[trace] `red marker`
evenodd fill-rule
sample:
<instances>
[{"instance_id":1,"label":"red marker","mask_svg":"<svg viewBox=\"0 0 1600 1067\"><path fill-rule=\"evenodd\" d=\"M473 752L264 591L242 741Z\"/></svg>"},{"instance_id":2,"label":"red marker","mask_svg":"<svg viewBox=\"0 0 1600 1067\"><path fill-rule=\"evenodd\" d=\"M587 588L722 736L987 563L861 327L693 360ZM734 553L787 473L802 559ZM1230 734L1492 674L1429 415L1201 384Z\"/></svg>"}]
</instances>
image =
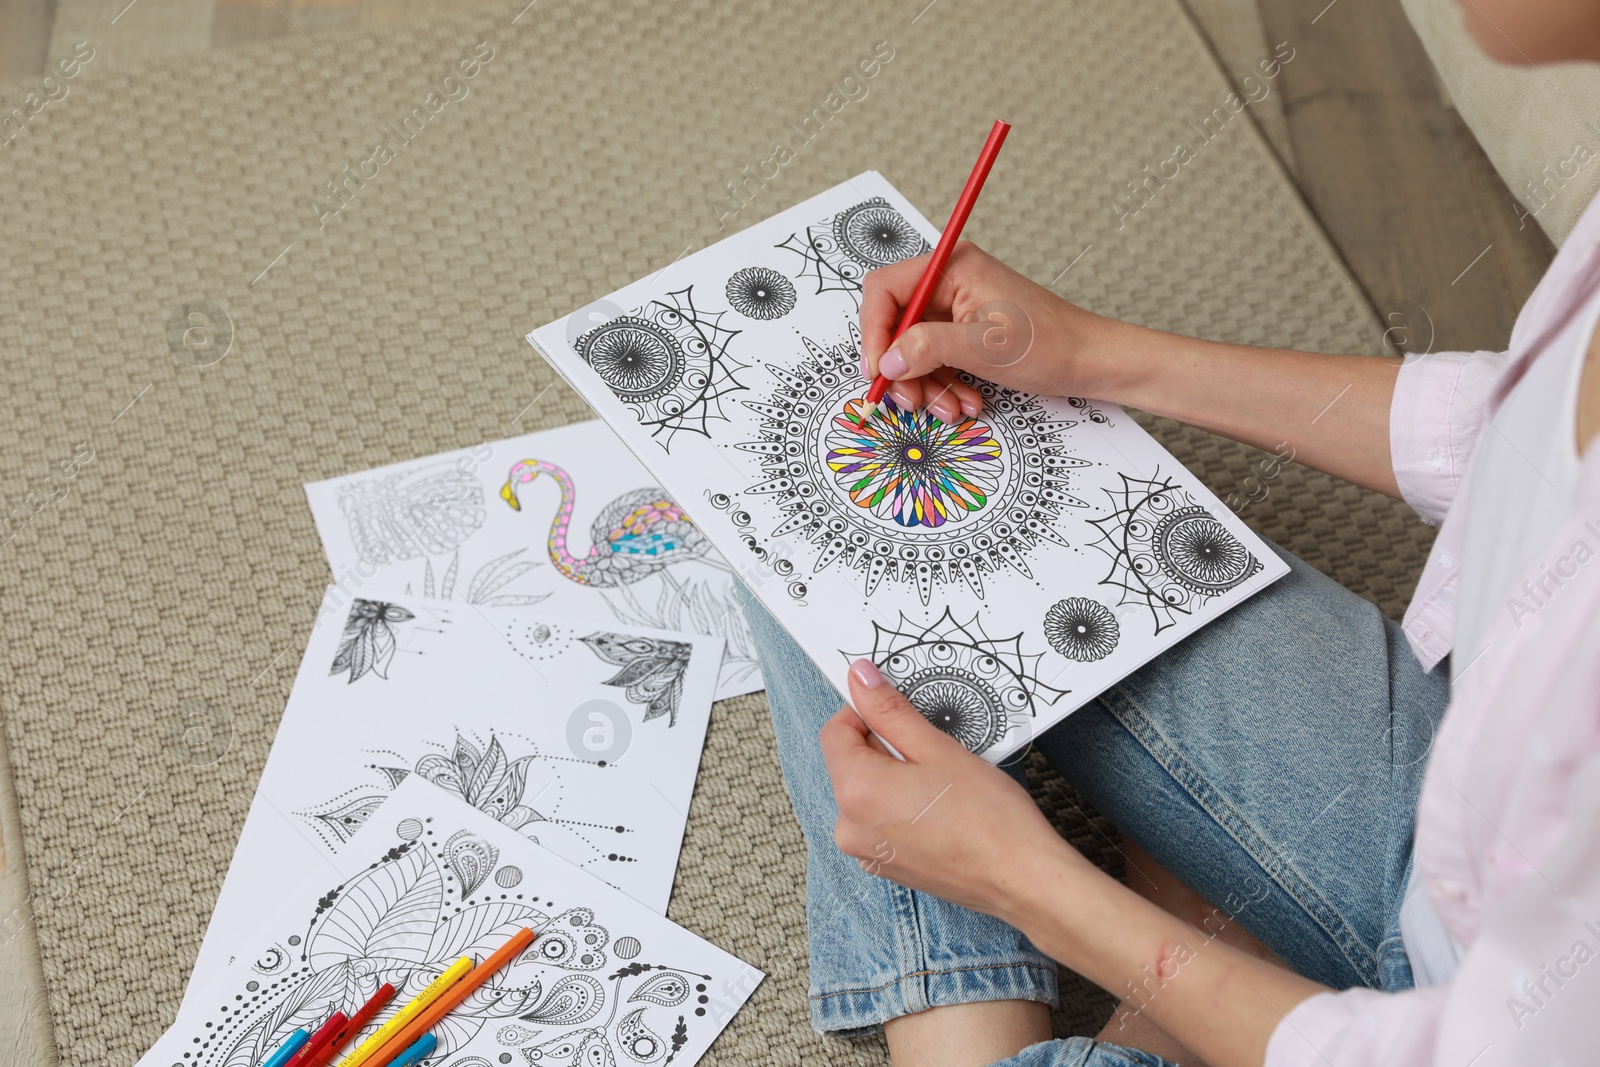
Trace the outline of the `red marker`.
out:
<instances>
[{"instance_id":1,"label":"red marker","mask_svg":"<svg viewBox=\"0 0 1600 1067\"><path fill-rule=\"evenodd\" d=\"M335 1037L348 1024L348 1017L342 1012L335 1012L312 1036L298 1054L288 1063L285 1067L307 1067L319 1059Z\"/></svg>"},{"instance_id":2,"label":"red marker","mask_svg":"<svg viewBox=\"0 0 1600 1067\"><path fill-rule=\"evenodd\" d=\"M1008 123L997 120L992 128L973 169L924 271L904 310L891 341L891 348L910 327L921 321L938 280L942 277L951 255L1010 128ZM859 424L863 425L875 413L891 381L880 373L871 384L860 412Z\"/></svg>"},{"instance_id":3,"label":"red marker","mask_svg":"<svg viewBox=\"0 0 1600 1067\"><path fill-rule=\"evenodd\" d=\"M376 992L341 1028L314 1059L309 1059L294 1067L319 1067L331 1061L340 1049L359 1033L394 996L396 991L392 984L385 983Z\"/></svg>"}]
</instances>

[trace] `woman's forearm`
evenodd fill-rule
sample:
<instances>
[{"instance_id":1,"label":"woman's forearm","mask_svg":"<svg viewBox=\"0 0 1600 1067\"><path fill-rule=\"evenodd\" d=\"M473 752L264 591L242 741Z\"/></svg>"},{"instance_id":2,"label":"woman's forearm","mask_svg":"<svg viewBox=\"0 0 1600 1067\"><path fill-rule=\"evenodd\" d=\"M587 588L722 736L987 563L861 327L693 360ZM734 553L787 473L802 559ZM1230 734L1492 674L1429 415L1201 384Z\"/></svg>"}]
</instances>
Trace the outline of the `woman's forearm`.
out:
<instances>
[{"instance_id":1,"label":"woman's forearm","mask_svg":"<svg viewBox=\"0 0 1600 1067\"><path fill-rule=\"evenodd\" d=\"M1023 931L1040 950L1122 998L1214 1067L1260 1067L1273 1030L1293 1007L1326 987L1232 947L1209 932L1190 926L1084 863L1062 840L1030 861L1027 876L1016 881L1019 898L1008 902L1003 918Z\"/></svg>"},{"instance_id":2,"label":"woman's forearm","mask_svg":"<svg viewBox=\"0 0 1600 1067\"><path fill-rule=\"evenodd\" d=\"M1389 413L1400 360L1365 356L1325 355L1202 341L1114 322L1096 344L1101 398L1172 418L1283 455L1356 484L1399 497L1390 451Z\"/></svg>"}]
</instances>

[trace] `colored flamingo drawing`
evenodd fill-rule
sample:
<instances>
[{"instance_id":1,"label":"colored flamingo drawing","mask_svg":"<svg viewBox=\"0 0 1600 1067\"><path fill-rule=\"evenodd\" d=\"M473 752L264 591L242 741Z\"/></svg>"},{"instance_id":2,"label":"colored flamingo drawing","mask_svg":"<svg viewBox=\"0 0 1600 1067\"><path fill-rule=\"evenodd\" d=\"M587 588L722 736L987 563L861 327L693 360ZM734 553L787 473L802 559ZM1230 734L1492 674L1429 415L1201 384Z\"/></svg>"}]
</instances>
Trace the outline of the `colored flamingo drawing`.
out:
<instances>
[{"instance_id":1,"label":"colored flamingo drawing","mask_svg":"<svg viewBox=\"0 0 1600 1067\"><path fill-rule=\"evenodd\" d=\"M515 510L521 510L516 487L531 482L542 473L549 475L560 488L561 502L548 534L548 550L551 561L569 580L594 587L618 587L635 583L681 561L696 559L718 566L723 565L702 533L690 522L680 507L656 487L626 492L606 506L591 527L591 545L586 556L576 557L568 549L569 528L576 504L576 488L569 474L559 466L531 458L514 465L499 495Z\"/></svg>"}]
</instances>

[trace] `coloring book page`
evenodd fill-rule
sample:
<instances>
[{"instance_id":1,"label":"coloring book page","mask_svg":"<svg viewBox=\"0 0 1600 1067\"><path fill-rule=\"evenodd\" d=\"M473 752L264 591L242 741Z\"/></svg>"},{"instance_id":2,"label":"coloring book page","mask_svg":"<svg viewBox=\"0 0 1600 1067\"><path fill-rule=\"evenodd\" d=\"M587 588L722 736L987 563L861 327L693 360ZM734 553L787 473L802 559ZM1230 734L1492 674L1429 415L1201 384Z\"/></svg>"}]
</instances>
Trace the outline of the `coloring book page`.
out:
<instances>
[{"instance_id":1,"label":"coloring book page","mask_svg":"<svg viewBox=\"0 0 1600 1067\"><path fill-rule=\"evenodd\" d=\"M720 635L727 641L718 699L761 690L762 682L729 567L705 537L655 484L651 475L602 422L590 421L309 484L304 487L337 585L356 596L366 581L382 576L386 588L475 605L533 605L570 618Z\"/></svg>"},{"instance_id":2,"label":"coloring book page","mask_svg":"<svg viewBox=\"0 0 1600 1067\"><path fill-rule=\"evenodd\" d=\"M842 693L850 661L869 656L930 720L985 757L998 762L1137 667L1286 573L1288 568L1190 473L1117 407L1078 398L1041 398L973 380L986 405L978 418L942 425L924 412L900 412L890 399L864 426L858 418L867 385L859 376L859 300L867 271L931 250L938 233L881 175L869 171L528 335L531 342L624 440Z\"/></svg>"},{"instance_id":3,"label":"coloring book page","mask_svg":"<svg viewBox=\"0 0 1600 1067\"><path fill-rule=\"evenodd\" d=\"M666 912L723 652L721 638L565 620L537 608L468 606L412 598L354 599L328 588L200 951L197 974L218 958L213 932L264 914L285 871L326 869L332 857L397 787L413 777L433 783L658 912Z\"/></svg>"},{"instance_id":4,"label":"coloring book page","mask_svg":"<svg viewBox=\"0 0 1600 1067\"><path fill-rule=\"evenodd\" d=\"M753 992L764 975L550 852L452 790L413 775L399 785L330 862L280 870L280 878L258 888L263 911L215 918L207 936L226 951L227 963L195 978L173 1028L142 1058L139 1067L254 1067L299 1027L312 1032L335 1010L351 1015L386 982L396 986L395 998L345 1049L355 1048L459 957L485 958L523 926L537 932L533 945L431 1030L440 1042L429 1063L550 1065L694 1064Z\"/></svg>"}]
</instances>

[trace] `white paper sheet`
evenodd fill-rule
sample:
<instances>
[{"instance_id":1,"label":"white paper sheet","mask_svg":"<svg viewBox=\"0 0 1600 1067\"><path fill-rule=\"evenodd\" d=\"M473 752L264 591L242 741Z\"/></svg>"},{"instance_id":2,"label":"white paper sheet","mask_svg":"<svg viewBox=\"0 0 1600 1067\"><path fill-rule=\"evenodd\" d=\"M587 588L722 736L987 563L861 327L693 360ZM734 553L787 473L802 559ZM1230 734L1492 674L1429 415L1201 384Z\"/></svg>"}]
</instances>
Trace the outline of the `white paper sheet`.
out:
<instances>
[{"instance_id":1,"label":"white paper sheet","mask_svg":"<svg viewBox=\"0 0 1600 1067\"><path fill-rule=\"evenodd\" d=\"M192 985L176 1024L140 1061L139 1067L253 1067L299 1026L312 1031L337 1010L351 1015L386 981L396 986L397 996L361 1036L370 1034L463 954L482 960L524 925L538 933L532 947L431 1031L441 1043L429 1063L549 1065L696 1062L764 978L762 973L676 925L446 791L413 774L396 789L330 863L286 871L253 894L262 911L213 920L213 931L231 959Z\"/></svg>"},{"instance_id":2,"label":"white paper sheet","mask_svg":"<svg viewBox=\"0 0 1600 1067\"><path fill-rule=\"evenodd\" d=\"M851 660L870 656L931 720L992 760L1000 760L1144 662L1286 573L1288 568L1190 473L1115 406L1078 399L1041 398L982 384L986 406L979 419L935 427L927 414L885 410L861 430L852 414L867 385L858 374L860 280L870 269L927 251L938 234L881 175L870 171L529 334L531 342L610 424L842 692Z\"/></svg>"},{"instance_id":3,"label":"white paper sheet","mask_svg":"<svg viewBox=\"0 0 1600 1067\"><path fill-rule=\"evenodd\" d=\"M667 509L649 509L661 496L648 472L602 422L589 421L309 484L304 487L337 585L353 596L375 578L401 580L401 591L478 605L533 605L568 617L721 635L727 643L718 699L761 690L759 669L726 563L694 528ZM516 469L511 495L502 494Z\"/></svg>"},{"instance_id":4,"label":"white paper sheet","mask_svg":"<svg viewBox=\"0 0 1600 1067\"><path fill-rule=\"evenodd\" d=\"M331 870L333 854L401 782L416 776L439 785L662 914L667 907L710 712L723 641L717 637L572 622L534 608L453 605L406 597L381 601L350 597L329 587L197 959L197 977L218 960L219 939L259 916L285 872Z\"/></svg>"}]
</instances>

